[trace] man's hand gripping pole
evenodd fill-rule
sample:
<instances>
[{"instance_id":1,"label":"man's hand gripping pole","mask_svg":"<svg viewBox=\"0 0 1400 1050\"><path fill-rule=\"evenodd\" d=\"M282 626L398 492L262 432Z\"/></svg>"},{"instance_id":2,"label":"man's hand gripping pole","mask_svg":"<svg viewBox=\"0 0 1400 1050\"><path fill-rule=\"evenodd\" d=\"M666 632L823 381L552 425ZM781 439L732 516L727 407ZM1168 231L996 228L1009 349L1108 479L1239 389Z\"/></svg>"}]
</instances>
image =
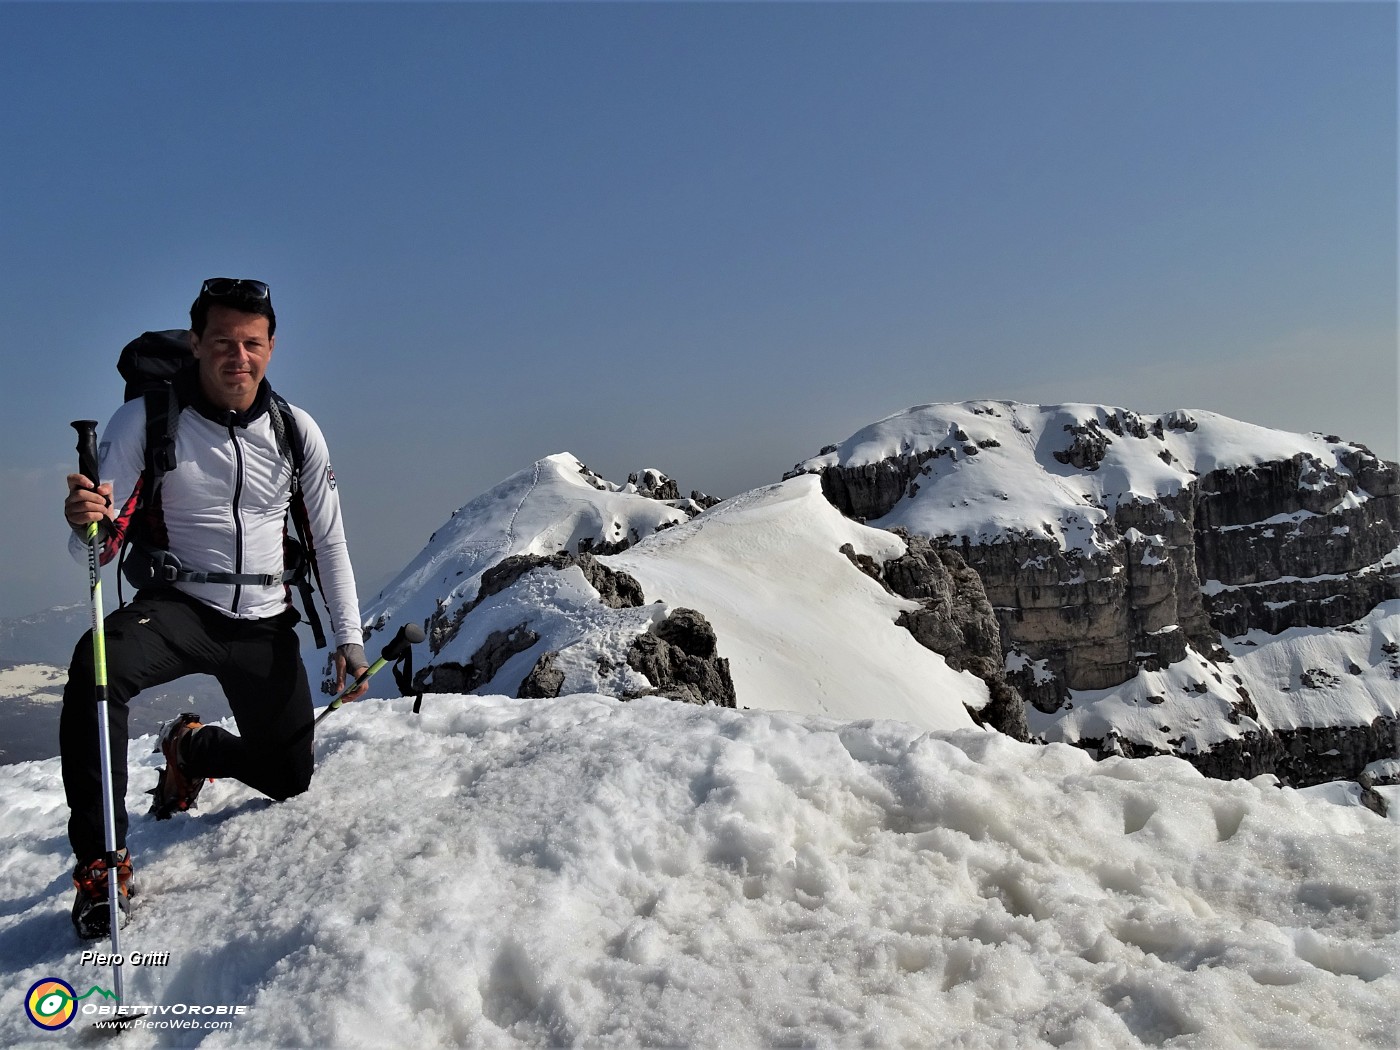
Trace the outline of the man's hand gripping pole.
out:
<instances>
[{"instance_id":1,"label":"man's hand gripping pole","mask_svg":"<svg viewBox=\"0 0 1400 1050\"><path fill-rule=\"evenodd\" d=\"M313 725L318 724L332 712L344 705L345 697L355 692L372 676L386 665L395 661L406 652L411 645L423 642L426 636L423 629L418 623L410 623L404 624L381 652L381 656L342 691L315 720Z\"/></svg>"}]
</instances>

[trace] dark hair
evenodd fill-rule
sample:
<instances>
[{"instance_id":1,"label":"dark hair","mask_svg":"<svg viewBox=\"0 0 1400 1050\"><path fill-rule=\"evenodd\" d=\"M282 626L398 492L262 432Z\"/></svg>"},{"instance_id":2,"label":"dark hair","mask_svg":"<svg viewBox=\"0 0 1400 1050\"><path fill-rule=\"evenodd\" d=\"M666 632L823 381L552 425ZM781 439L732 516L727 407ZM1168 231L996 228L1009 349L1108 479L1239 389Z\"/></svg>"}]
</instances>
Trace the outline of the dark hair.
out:
<instances>
[{"instance_id":1,"label":"dark hair","mask_svg":"<svg viewBox=\"0 0 1400 1050\"><path fill-rule=\"evenodd\" d=\"M207 324L210 305L221 305L242 313L263 316L268 320L268 337L275 335L276 319L269 294L266 298L256 299L243 295L213 296L202 290L190 308L191 328L197 338L202 338Z\"/></svg>"}]
</instances>

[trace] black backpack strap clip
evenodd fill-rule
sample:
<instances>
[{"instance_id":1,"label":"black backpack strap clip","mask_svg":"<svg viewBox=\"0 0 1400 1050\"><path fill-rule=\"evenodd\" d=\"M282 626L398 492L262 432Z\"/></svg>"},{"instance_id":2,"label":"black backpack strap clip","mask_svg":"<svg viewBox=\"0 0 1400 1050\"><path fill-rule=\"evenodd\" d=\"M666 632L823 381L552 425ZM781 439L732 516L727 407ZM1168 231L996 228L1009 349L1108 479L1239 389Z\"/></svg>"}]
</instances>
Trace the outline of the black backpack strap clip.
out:
<instances>
[{"instance_id":1,"label":"black backpack strap clip","mask_svg":"<svg viewBox=\"0 0 1400 1050\"><path fill-rule=\"evenodd\" d=\"M143 503L150 504L155 498L165 473L176 469L175 443L180 407L173 386L167 385L148 390L143 395L146 407L146 472L150 486L143 494Z\"/></svg>"}]
</instances>

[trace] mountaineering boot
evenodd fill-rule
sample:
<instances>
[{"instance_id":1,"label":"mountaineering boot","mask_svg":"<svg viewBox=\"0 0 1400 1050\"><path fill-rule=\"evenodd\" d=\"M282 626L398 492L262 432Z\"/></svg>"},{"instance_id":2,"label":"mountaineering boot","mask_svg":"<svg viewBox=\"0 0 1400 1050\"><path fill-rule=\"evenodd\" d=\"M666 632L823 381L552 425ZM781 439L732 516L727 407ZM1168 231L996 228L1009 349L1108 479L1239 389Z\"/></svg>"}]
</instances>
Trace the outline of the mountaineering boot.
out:
<instances>
[{"instance_id":1,"label":"mountaineering boot","mask_svg":"<svg viewBox=\"0 0 1400 1050\"><path fill-rule=\"evenodd\" d=\"M183 769L188 739L203 726L197 714L187 712L162 725L156 748L165 758L166 766L160 770L156 787L149 792L154 796L150 811L158 819L167 819L175 812L182 812L195 807L198 795L204 784L203 777L189 777Z\"/></svg>"},{"instance_id":2,"label":"mountaineering boot","mask_svg":"<svg viewBox=\"0 0 1400 1050\"><path fill-rule=\"evenodd\" d=\"M73 880L77 892L72 911L72 919L79 938L87 941L110 936L109 864L104 856L85 864L79 863L74 871ZM129 918L130 898L135 892L133 880L133 865L127 849L123 848L117 852L119 928L125 927Z\"/></svg>"}]
</instances>

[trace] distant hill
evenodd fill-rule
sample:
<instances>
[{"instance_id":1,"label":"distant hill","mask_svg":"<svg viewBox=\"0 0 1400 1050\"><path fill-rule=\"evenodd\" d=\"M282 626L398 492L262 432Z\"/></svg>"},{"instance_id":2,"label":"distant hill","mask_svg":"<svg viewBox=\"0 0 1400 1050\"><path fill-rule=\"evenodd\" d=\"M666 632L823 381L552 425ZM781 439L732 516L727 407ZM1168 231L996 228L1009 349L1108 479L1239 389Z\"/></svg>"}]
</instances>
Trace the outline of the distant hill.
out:
<instances>
[{"instance_id":1,"label":"distant hill","mask_svg":"<svg viewBox=\"0 0 1400 1050\"><path fill-rule=\"evenodd\" d=\"M19 664L0 670L0 765L52 757L58 754L58 736L62 694L67 676L67 667L39 664ZM140 695L131 703L130 730L132 737L153 732L157 724L186 710L195 710L208 720L228 717L230 712L216 681L200 674Z\"/></svg>"},{"instance_id":2,"label":"distant hill","mask_svg":"<svg viewBox=\"0 0 1400 1050\"><path fill-rule=\"evenodd\" d=\"M0 750L0 765L58 755L58 728L62 694L73 647L87 630L91 619L88 605L57 607L21 617L0 620ZM192 708L208 718L226 718L230 713L218 684L211 678L202 674L141 695L132 702L130 725L133 736L150 732L157 723Z\"/></svg>"},{"instance_id":3,"label":"distant hill","mask_svg":"<svg viewBox=\"0 0 1400 1050\"><path fill-rule=\"evenodd\" d=\"M67 667L74 644L90 624L90 607L85 603L59 606L19 617L0 619L0 668L24 664L41 664Z\"/></svg>"}]
</instances>

